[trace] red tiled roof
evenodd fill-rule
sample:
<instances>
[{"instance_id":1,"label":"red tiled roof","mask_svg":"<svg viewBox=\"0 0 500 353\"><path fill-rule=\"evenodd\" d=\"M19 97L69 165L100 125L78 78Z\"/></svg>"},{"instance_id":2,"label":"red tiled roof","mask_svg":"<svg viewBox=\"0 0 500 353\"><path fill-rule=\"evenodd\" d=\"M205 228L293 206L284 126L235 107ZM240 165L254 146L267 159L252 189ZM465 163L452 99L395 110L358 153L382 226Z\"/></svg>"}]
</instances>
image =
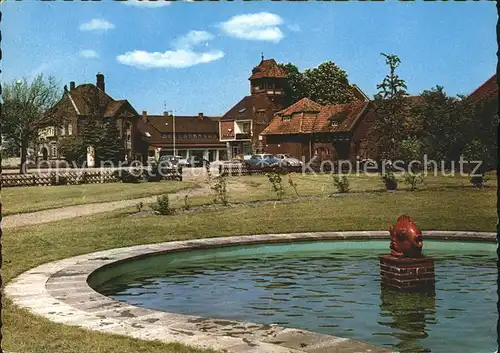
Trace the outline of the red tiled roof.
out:
<instances>
[{"instance_id":1,"label":"red tiled roof","mask_svg":"<svg viewBox=\"0 0 500 353\"><path fill-rule=\"evenodd\" d=\"M310 112L318 112L322 109L322 105L319 104L315 102L308 98L302 98L302 99L298 101L292 105L278 112L277 115L284 116L289 116L295 113Z\"/></svg>"},{"instance_id":2,"label":"red tiled roof","mask_svg":"<svg viewBox=\"0 0 500 353\"><path fill-rule=\"evenodd\" d=\"M473 102L477 102L485 99L489 99L498 97L498 86L496 80L496 74L489 79L468 96L468 99Z\"/></svg>"},{"instance_id":3,"label":"red tiled roof","mask_svg":"<svg viewBox=\"0 0 500 353\"><path fill-rule=\"evenodd\" d=\"M65 92L63 97L57 104L48 111L48 114L57 114L59 110L69 106L77 115L90 116L96 116L113 117L119 112L122 107L127 106L135 115L137 113L127 100L122 100L116 101L110 96L92 84L83 84L74 88L73 90Z\"/></svg>"},{"instance_id":4,"label":"red tiled roof","mask_svg":"<svg viewBox=\"0 0 500 353\"><path fill-rule=\"evenodd\" d=\"M113 101L108 104L104 113L104 116L107 117L112 117L116 114L117 114L120 109L124 106L128 104L128 101L126 100L121 100L117 101Z\"/></svg>"},{"instance_id":5,"label":"red tiled roof","mask_svg":"<svg viewBox=\"0 0 500 353\"><path fill-rule=\"evenodd\" d=\"M314 132L347 132L352 130L360 116L366 111L369 104L368 102L360 101L356 101L346 104L325 106L319 114L316 122ZM336 121L336 126L331 124Z\"/></svg>"},{"instance_id":6,"label":"red tiled roof","mask_svg":"<svg viewBox=\"0 0 500 353\"><path fill-rule=\"evenodd\" d=\"M254 94L256 95L246 96L242 99L227 112L223 115L222 119L227 120L255 120L256 113L260 111L265 112L266 115L269 114L268 120L271 120L272 114L278 110L278 105L272 102L266 94Z\"/></svg>"},{"instance_id":7,"label":"red tiled roof","mask_svg":"<svg viewBox=\"0 0 500 353\"><path fill-rule=\"evenodd\" d=\"M259 65L255 67L252 71L252 76L251 74L250 80L254 79L263 78L285 78L286 74L284 70L280 68L274 59L268 59L266 60L262 60Z\"/></svg>"},{"instance_id":8,"label":"red tiled roof","mask_svg":"<svg viewBox=\"0 0 500 353\"><path fill-rule=\"evenodd\" d=\"M351 103L339 105L320 106L320 108L307 114L292 114L289 119L283 119L283 115L277 114L271 123L262 133L264 135L301 134L321 133L330 132L347 132L353 129L360 117L364 115L371 103L363 101L355 101ZM332 121L338 121L337 125L332 125Z\"/></svg>"}]
</instances>

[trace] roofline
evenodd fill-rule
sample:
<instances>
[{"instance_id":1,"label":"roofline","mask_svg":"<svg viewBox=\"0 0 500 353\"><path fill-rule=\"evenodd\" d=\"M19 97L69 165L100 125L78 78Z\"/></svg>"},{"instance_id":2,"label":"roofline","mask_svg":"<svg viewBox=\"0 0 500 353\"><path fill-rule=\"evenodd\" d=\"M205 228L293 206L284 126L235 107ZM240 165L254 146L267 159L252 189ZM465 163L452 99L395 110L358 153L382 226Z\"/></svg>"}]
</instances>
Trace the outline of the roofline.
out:
<instances>
[{"instance_id":1,"label":"roofline","mask_svg":"<svg viewBox=\"0 0 500 353\"><path fill-rule=\"evenodd\" d=\"M356 125L361 117L362 116L366 113L368 109L371 104L371 101L367 101L369 102L365 102L365 105L361 111L358 115L354 120L350 127L349 126L349 131Z\"/></svg>"},{"instance_id":2,"label":"roofline","mask_svg":"<svg viewBox=\"0 0 500 353\"><path fill-rule=\"evenodd\" d=\"M490 78L485 81L477 88L471 93L466 97L468 98L474 96L477 92L481 92L479 91L491 81L496 81L496 77L497 75L495 72Z\"/></svg>"},{"instance_id":3,"label":"roofline","mask_svg":"<svg viewBox=\"0 0 500 353\"><path fill-rule=\"evenodd\" d=\"M355 84L351 84L353 87L357 89L366 100L367 101L371 101L370 99L360 87Z\"/></svg>"}]
</instances>

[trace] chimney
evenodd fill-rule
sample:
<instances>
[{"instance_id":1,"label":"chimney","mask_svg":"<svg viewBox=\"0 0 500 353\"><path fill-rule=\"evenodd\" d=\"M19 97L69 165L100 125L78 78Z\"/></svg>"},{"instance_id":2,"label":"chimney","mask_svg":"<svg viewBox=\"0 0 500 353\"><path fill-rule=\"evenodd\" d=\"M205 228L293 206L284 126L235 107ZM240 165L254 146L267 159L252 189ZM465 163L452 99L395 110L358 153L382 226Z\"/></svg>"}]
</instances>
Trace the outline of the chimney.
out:
<instances>
[{"instance_id":1,"label":"chimney","mask_svg":"<svg viewBox=\"0 0 500 353\"><path fill-rule=\"evenodd\" d=\"M76 85L75 81L71 81L70 84L70 91L74 90L76 86Z\"/></svg>"},{"instance_id":2,"label":"chimney","mask_svg":"<svg viewBox=\"0 0 500 353\"><path fill-rule=\"evenodd\" d=\"M198 112L198 118L199 120L203 120L204 119L204 115L201 111L199 114Z\"/></svg>"},{"instance_id":3,"label":"chimney","mask_svg":"<svg viewBox=\"0 0 500 353\"><path fill-rule=\"evenodd\" d=\"M142 113L142 121L144 122L148 122L147 111L144 110Z\"/></svg>"},{"instance_id":4,"label":"chimney","mask_svg":"<svg viewBox=\"0 0 500 353\"><path fill-rule=\"evenodd\" d=\"M97 88L98 88L104 92L105 92L105 79L103 74L99 72L96 76L96 84Z\"/></svg>"},{"instance_id":5,"label":"chimney","mask_svg":"<svg viewBox=\"0 0 500 353\"><path fill-rule=\"evenodd\" d=\"M163 114L164 117L168 117L169 115L168 111L164 111Z\"/></svg>"}]
</instances>

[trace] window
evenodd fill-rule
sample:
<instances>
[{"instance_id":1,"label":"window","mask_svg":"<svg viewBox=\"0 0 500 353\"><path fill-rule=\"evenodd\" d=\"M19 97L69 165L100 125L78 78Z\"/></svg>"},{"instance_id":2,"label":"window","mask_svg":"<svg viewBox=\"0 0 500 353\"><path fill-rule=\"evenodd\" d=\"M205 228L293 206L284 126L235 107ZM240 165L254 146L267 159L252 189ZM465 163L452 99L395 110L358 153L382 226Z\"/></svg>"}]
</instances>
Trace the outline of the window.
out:
<instances>
[{"instance_id":1,"label":"window","mask_svg":"<svg viewBox=\"0 0 500 353\"><path fill-rule=\"evenodd\" d=\"M72 135L72 124L68 124L67 127L67 133L68 135Z\"/></svg>"},{"instance_id":2,"label":"window","mask_svg":"<svg viewBox=\"0 0 500 353\"><path fill-rule=\"evenodd\" d=\"M338 126L338 121L334 120L332 120L330 124L332 127Z\"/></svg>"},{"instance_id":3,"label":"window","mask_svg":"<svg viewBox=\"0 0 500 353\"><path fill-rule=\"evenodd\" d=\"M282 119L282 121L290 121L291 120L291 116L283 116Z\"/></svg>"},{"instance_id":4,"label":"window","mask_svg":"<svg viewBox=\"0 0 500 353\"><path fill-rule=\"evenodd\" d=\"M65 128L63 125L60 129L60 135L63 136L65 135Z\"/></svg>"},{"instance_id":5,"label":"window","mask_svg":"<svg viewBox=\"0 0 500 353\"><path fill-rule=\"evenodd\" d=\"M57 147L56 145L52 145L51 149L52 153L52 155L51 153L52 157L56 157L57 155Z\"/></svg>"},{"instance_id":6,"label":"window","mask_svg":"<svg viewBox=\"0 0 500 353\"><path fill-rule=\"evenodd\" d=\"M48 127L46 131L46 135L49 137L51 137L55 135L55 128L53 127Z\"/></svg>"},{"instance_id":7,"label":"window","mask_svg":"<svg viewBox=\"0 0 500 353\"><path fill-rule=\"evenodd\" d=\"M166 133L161 133L161 138L163 139L167 139L168 138L168 134Z\"/></svg>"},{"instance_id":8,"label":"window","mask_svg":"<svg viewBox=\"0 0 500 353\"><path fill-rule=\"evenodd\" d=\"M149 137L147 138L151 137L151 134L149 132L145 132L146 137Z\"/></svg>"}]
</instances>

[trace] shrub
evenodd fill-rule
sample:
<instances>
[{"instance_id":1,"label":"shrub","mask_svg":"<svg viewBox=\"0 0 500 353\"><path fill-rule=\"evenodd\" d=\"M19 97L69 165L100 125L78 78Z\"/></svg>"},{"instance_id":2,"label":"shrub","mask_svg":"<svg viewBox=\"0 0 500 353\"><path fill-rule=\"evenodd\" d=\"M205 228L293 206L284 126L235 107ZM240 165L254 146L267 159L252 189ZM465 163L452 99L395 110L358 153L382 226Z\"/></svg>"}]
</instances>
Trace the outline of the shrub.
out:
<instances>
[{"instance_id":1,"label":"shrub","mask_svg":"<svg viewBox=\"0 0 500 353\"><path fill-rule=\"evenodd\" d=\"M397 185L398 183L396 178L393 172L392 171L388 171L383 175L381 179L385 186L387 190L395 190L397 189Z\"/></svg>"},{"instance_id":2,"label":"shrub","mask_svg":"<svg viewBox=\"0 0 500 353\"><path fill-rule=\"evenodd\" d=\"M333 177L333 181L334 185L337 189L339 193L348 193L350 189L349 188L349 181L347 177L348 176L342 175L343 176L334 175Z\"/></svg>"},{"instance_id":3,"label":"shrub","mask_svg":"<svg viewBox=\"0 0 500 353\"><path fill-rule=\"evenodd\" d=\"M215 183L211 188L214 192L214 198L213 200L215 204L220 203L224 205L228 205L227 194L227 181L225 176L224 175L220 175L212 179L216 182Z\"/></svg>"},{"instance_id":4,"label":"shrub","mask_svg":"<svg viewBox=\"0 0 500 353\"><path fill-rule=\"evenodd\" d=\"M136 204L136 208L138 212L141 212L143 208L144 205L143 202L140 202Z\"/></svg>"},{"instance_id":5,"label":"shrub","mask_svg":"<svg viewBox=\"0 0 500 353\"><path fill-rule=\"evenodd\" d=\"M185 210L189 210L190 208L190 204L188 200L189 196L189 194L186 194L184 197L184 208Z\"/></svg>"},{"instance_id":6,"label":"shrub","mask_svg":"<svg viewBox=\"0 0 500 353\"><path fill-rule=\"evenodd\" d=\"M479 175L473 175L470 180L470 182L473 186L477 188L481 188L485 186L484 185L488 180L488 178L483 174Z\"/></svg>"},{"instance_id":7,"label":"shrub","mask_svg":"<svg viewBox=\"0 0 500 353\"><path fill-rule=\"evenodd\" d=\"M165 215L169 215L173 214L174 210L174 209L170 207L168 194L164 195L162 195L157 197L157 199L156 203L151 206L151 207L156 214Z\"/></svg>"},{"instance_id":8,"label":"shrub","mask_svg":"<svg viewBox=\"0 0 500 353\"><path fill-rule=\"evenodd\" d=\"M138 183L142 181L143 179L143 173L139 170L131 170L133 171L125 170L118 170L113 173L114 177L115 177L120 180L124 183Z\"/></svg>"},{"instance_id":9,"label":"shrub","mask_svg":"<svg viewBox=\"0 0 500 353\"><path fill-rule=\"evenodd\" d=\"M272 188L273 192L275 192L278 199L278 200L282 200L282 199L284 195L284 188L283 188L281 175L277 172L273 172L271 173L267 173L266 176L267 176Z\"/></svg>"},{"instance_id":10,"label":"shrub","mask_svg":"<svg viewBox=\"0 0 500 353\"><path fill-rule=\"evenodd\" d=\"M50 184L55 186L56 185L67 185L68 183L68 179L65 175L53 174L52 173Z\"/></svg>"},{"instance_id":11,"label":"shrub","mask_svg":"<svg viewBox=\"0 0 500 353\"><path fill-rule=\"evenodd\" d=\"M410 190L413 191L417 188L417 184L422 183L424 182L424 178L423 174L422 174L409 173L404 175L404 183L410 186Z\"/></svg>"},{"instance_id":12,"label":"shrub","mask_svg":"<svg viewBox=\"0 0 500 353\"><path fill-rule=\"evenodd\" d=\"M293 180L290 174L288 180L289 185L293 188L297 196L300 196L297 190L297 188L298 184L295 182Z\"/></svg>"}]
</instances>

